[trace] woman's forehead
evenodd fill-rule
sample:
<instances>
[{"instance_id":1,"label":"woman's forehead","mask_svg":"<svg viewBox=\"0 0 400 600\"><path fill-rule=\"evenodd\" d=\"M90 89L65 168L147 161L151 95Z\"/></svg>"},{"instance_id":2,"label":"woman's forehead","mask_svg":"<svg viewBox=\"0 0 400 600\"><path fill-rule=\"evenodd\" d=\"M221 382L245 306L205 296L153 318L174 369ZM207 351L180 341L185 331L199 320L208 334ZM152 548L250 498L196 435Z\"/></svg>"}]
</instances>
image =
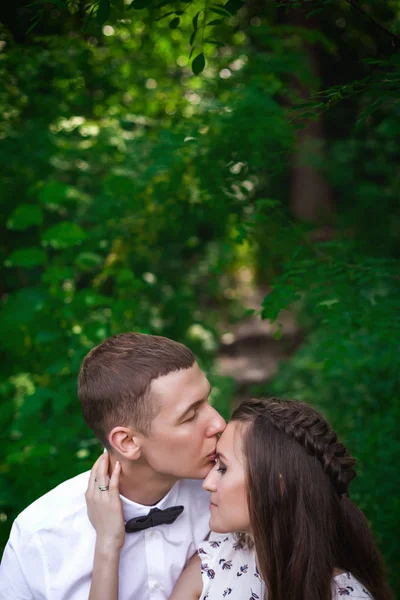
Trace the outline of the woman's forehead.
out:
<instances>
[{"instance_id":1,"label":"woman's forehead","mask_svg":"<svg viewBox=\"0 0 400 600\"><path fill-rule=\"evenodd\" d=\"M217 443L217 453L224 455L226 459L231 460L235 459L241 463L243 462L243 434L245 430L245 424L237 421L230 421Z\"/></svg>"}]
</instances>

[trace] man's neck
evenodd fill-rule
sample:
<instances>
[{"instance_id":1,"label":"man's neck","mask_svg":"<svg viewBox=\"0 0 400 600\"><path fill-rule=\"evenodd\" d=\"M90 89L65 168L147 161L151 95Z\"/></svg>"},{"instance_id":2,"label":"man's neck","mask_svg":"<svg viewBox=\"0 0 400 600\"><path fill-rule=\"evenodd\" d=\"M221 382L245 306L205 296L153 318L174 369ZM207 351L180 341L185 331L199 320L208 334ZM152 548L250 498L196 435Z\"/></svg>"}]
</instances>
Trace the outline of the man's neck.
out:
<instances>
[{"instance_id":1,"label":"man's neck","mask_svg":"<svg viewBox=\"0 0 400 600\"><path fill-rule=\"evenodd\" d=\"M149 506L157 504L163 497L167 495L178 479L165 476L156 473L147 465L143 465L129 461L121 463L122 469L120 479L120 494L130 500L138 504ZM110 462L111 472L115 466L116 458L110 455Z\"/></svg>"}]
</instances>

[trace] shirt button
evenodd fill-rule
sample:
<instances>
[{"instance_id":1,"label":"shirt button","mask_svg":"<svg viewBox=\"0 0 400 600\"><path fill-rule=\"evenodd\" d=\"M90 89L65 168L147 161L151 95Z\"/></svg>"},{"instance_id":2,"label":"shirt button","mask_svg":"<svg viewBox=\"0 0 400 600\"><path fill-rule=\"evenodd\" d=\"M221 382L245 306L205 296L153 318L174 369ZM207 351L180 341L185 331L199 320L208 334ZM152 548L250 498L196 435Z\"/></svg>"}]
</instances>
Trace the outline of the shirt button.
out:
<instances>
[{"instance_id":1,"label":"shirt button","mask_svg":"<svg viewBox=\"0 0 400 600\"><path fill-rule=\"evenodd\" d=\"M156 582L153 582L150 587L151 591L158 590L162 587L161 586L160 583Z\"/></svg>"}]
</instances>

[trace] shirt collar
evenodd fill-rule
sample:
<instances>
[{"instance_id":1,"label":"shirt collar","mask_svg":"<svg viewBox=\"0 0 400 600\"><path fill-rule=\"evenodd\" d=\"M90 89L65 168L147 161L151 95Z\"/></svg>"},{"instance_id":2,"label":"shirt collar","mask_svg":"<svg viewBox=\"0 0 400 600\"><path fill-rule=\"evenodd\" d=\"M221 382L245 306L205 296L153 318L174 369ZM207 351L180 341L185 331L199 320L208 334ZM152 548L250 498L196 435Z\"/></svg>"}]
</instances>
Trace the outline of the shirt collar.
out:
<instances>
[{"instance_id":1,"label":"shirt collar","mask_svg":"<svg viewBox=\"0 0 400 600\"><path fill-rule=\"evenodd\" d=\"M171 489L157 504L149 506L136 503L121 495L120 496L122 502L124 517L125 521L142 516L147 515L152 508L158 508L163 510L169 507L177 505L180 483L178 480Z\"/></svg>"}]
</instances>

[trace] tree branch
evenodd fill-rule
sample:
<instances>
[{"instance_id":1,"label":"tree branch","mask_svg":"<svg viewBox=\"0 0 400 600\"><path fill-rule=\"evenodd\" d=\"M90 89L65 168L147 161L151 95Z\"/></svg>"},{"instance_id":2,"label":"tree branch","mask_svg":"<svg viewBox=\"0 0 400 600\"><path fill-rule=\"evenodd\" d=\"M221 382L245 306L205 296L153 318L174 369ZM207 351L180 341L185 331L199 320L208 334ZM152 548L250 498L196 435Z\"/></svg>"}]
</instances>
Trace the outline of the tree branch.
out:
<instances>
[{"instance_id":1,"label":"tree branch","mask_svg":"<svg viewBox=\"0 0 400 600\"><path fill-rule=\"evenodd\" d=\"M391 36L392 40L393 47L397 48L400 47L400 37L384 26L368 13L362 10L362 8L356 4L354 0L345 0L348 4L356 10L362 15L366 17L377 27L382 31L387 34Z\"/></svg>"}]
</instances>

